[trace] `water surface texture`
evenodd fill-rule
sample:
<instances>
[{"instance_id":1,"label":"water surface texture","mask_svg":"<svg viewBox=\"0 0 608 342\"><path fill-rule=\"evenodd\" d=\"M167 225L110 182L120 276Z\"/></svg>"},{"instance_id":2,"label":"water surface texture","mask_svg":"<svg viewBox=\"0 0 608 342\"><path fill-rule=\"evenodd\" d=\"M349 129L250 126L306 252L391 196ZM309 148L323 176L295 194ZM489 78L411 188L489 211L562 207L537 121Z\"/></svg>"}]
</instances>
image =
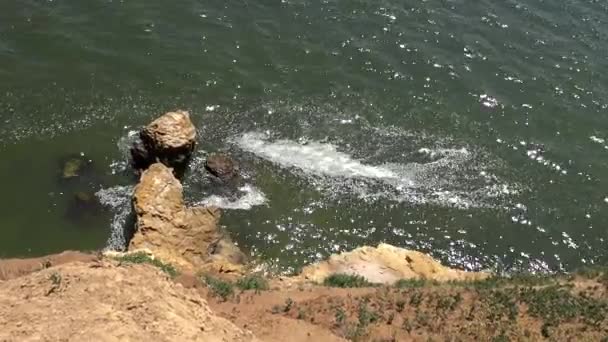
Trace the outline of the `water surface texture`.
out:
<instances>
[{"instance_id":1,"label":"water surface texture","mask_svg":"<svg viewBox=\"0 0 608 342\"><path fill-rule=\"evenodd\" d=\"M453 266L470 269L557 271L608 261L608 2L585 0L543 1L454 0L198 1L68 1L5 0L0 2L0 178L3 194L0 204L0 257L39 255L69 249L122 248L125 243L121 228L129 224L129 199L134 180L125 162L128 143L138 128L159 114L177 108L188 109L200 130L198 149L184 184L189 204L214 204L225 208L222 223L246 252L286 272L332 253L382 241L427 252ZM202 167L207 152L228 151L240 161L244 181L237 195L214 189ZM76 179L62 179L63 164L74 157L86 162L86 172Z\"/></svg>"}]
</instances>

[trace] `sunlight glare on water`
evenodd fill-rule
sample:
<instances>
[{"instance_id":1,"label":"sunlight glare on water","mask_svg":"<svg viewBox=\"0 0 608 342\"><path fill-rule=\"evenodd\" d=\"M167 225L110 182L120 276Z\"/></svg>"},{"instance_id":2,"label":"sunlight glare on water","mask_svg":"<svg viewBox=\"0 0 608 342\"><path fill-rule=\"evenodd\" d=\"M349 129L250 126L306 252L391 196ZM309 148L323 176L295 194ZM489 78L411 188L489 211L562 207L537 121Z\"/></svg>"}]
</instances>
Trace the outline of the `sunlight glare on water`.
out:
<instances>
[{"instance_id":1,"label":"sunlight glare on water","mask_svg":"<svg viewBox=\"0 0 608 342\"><path fill-rule=\"evenodd\" d=\"M211 204L225 208L222 223L246 252L286 272L333 253L380 242L428 252L449 265L470 269L559 271L608 261L606 223L608 219L608 115L608 44L607 3L599 1L395 1L206 1L163 2L138 0L101 2L23 1L10 0L0 3L0 149L4 167L0 169L6 199L0 209L0 257L38 255L69 249L125 248L123 229L131 217L129 199L135 180L128 166L128 147L139 127L165 111L180 108L189 110L199 129L199 145L183 185L189 204ZM243 183L231 194L213 187L203 167L207 152L228 151L240 163ZM90 169L76 181L60 176L66 161L76 155L90 161ZM78 198L97 198L98 204L81 216Z\"/></svg>"}]
</instances>

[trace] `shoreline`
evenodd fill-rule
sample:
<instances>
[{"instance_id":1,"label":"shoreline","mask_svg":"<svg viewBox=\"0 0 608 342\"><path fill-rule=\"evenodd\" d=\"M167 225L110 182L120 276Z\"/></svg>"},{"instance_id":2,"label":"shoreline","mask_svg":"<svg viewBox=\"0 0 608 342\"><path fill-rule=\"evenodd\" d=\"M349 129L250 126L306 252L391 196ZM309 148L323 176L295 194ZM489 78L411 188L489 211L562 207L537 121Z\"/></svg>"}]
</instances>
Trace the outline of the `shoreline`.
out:
<instances>
[{"instance_id":1,"label":"shoreline","mask_svg":"<svg viewBox=\"0 0 608 342\"><path fill-rule=\"evenodd\" d=\"M361 246L307 266L296 276L281 276L260 272L220 227L221 210L205 206L190 207L185 204L181 177L195 145L196 130L187 112L177 111L164 114L141 131L141 139L132 146L133 165L140 178L133 192L134 231L126 229L127 251L105 251L89 253L69 251L37 258L0 260L0 341L27 339L49 341L59 339L74 340L93 339L103 341L157 339L168 341L306 341L380 341L431 340L450 336L458 340L524 341L582 339L597 340L608 335L608 268L588 269L577 273L548 275L520 274L506 277L486 272L469 272L447 267L426 254L381 243L377 246ZM229 155L209 157L204 167L224 186L239 189L238 167Z\"/></svg>"}]
</instances>

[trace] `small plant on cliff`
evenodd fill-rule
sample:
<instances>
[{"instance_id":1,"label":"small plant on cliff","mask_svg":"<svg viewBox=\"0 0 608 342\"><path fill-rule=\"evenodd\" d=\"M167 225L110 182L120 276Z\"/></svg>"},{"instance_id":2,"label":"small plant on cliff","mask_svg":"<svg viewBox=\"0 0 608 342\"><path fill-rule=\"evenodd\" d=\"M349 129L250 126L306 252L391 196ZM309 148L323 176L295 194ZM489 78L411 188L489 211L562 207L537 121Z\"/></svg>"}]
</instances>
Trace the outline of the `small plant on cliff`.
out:
<instances>
[{"instance_id":1,"label":"small plant on cliff","mask_svg":"<svg viewBox=\"0 0 608 342\"><path fill-rule=\"evenodd\" d=\"M60 274L56 272L53 272L50 276L49 278L54 286L58 286L61 284L62 278Z\"/></svg>"},{"instance_id":2,"label":"small plant on cliff","mask_svg":"<svg viewBox=\"0 0 608 342\"><path fill-rule=\"evenodd\" d=\"M210 289L214 296L218 297L224 301L226 301L234 295L234 285L230 282L209 276L205 276L204 280Z\"/></svg>"},{"instance_id":3,"label":"small plant on cliff","mask_svg":"<svg viewBox=\"0 0 608 342\"><path fill-rule=\"evenodd\" d=\"M306 312L301 308L299 308L298 311L297 319L305 319L306 317Z\"/></svg>"},{"instance_id":4,"label":"small plant on cliff","mask_svg":"<svg viewBox=\"0 0 608 342\"><path fill-rule=\"evenodd\" d=\"M348 327L346 333L346 338L354 341L358 341L362 340L367 333L367 329L369 325L375 323L379 320L380 316L375 312L369 309L366 302L363 301L359 303L358 318L358 322L356 325Z\"/></svg>"},{"instance_id":5,"label":"small plant on cliff","mask_svg":"<svg viewBox=\"0 0 608 342\"><path fill-rule=\"evenodd\" d=\"M171 277L176 277L178 274L178 272L172 264L165 263L158 259L154 258L148 254L144 252L139 252L135 253L127 254L114 258L118 261L122 263L141 264L149 264L159 268L159 269L167 274Z\"/></svg>"},{"instance_id":6,"label":"small plant on cliff","mask_svg":"<svg viewBox=\"0 0 608 342\"><path fill-rule=\"evenodd\" d=\"M372 311L368 308L367 304L363 302L361 302L359 306L358 317L359 321L359 325L363 328L370 324L375 322L379 320L379 316L376 312Z\"/></svg>"},{"instance_id":7,"label":"small plant on cliff","mask_svg":"<svg viewBox=\"0 0 608 342\"><path fill-rule=\"evenodd\" d=\"M457 294L445 296L438 299L436 304L436 308L442 310L446 310L453 311L459 305L462 300L462 297L460 293L457 293Z\"/></svg>"},{"instance_id":8,"label":"small plant on cliff","mask_svg":"<svg viewBox=\"0 0 608 342\"><path fill-rule=\"evenodd\" d=\"M282 313L280 312L286 313L290 312L292 308L294 303L293 299L289 298L287 298L285 302L285 305L274 305L271 310L272 314L277 314Z\"/></svg>"},{"instance_id":9,"label":"small plant on cliff","mask_svg":"<svg viewBox=\"0 0 608 342\"><path fill-rule=\"evenodd\" d=\"M53 272L49 277L50 282L51 280L52 286L47 290L46 295L47 296L53 293L60 288L61 282L62 282L62 278L60 274L56 272Z\"/></svg>"},{"instance_id":10,"label":"small plant on cliff","mask_svg":"<svg viewBox=\"0 0 608 342\"><path fill-rule=\"evenodd\" d=\"M261 291L268 290L269 286L268 281L258 274L252 274L254 275L249 275L242 278L238 280L236 285L242 290L255 290L256 293L259 293Z\"/></svg>"},{"instance_id":11,"label":"small plant on cliff","mask_svg":"<svg viewBox=\"0 0 608 342\"><path fill-rule=\"evenodd\" d=\"M342 307L338 307L336 308L335 317L335 323L337 326L341 326L346 320L346 313Z\"/></svg>"},{"instance_id":12,"label":"small plant on cliff","mask_svg":"<svg viewBox=\"0 0 608 342\"><path fill-rule=\"evenodd\" d=\"M289 312L293 306L294 302L291 298L287 298L285 302L284 310L282 311L286 312Z\"/></svg>"},{"instance_id":13,"label":"small plant on cliff","mask_svg":"<svg viewBox=\"0 0 608 342\"><path fill-rule=\"evenodd\" d=\"M368 287L375 286L374 284L369 282L367 279L361 276L357 275L342 274L338 273L339 274L333 274L328 277L324 279L323 285L330 287L349 288Z\"/></svg>"},{"instance_id":14,"label":"small plant on cliff","mask_svg":"<svg viewBox=\"0 0 608 342\"><path fill-rule=\"evenodd\" d=\"M423 297L422 293L418 292L414 292L411 297L410 300L410 304L415 307L418 307L423 301Z\"/></svg>"},{"instance_id":15,"label":"small plant on cliff","mask_svg":"<svg viewBox=\"0 0 608 342\"><path fill-rule=\"evenodd\" d=\"M395 302L396 307L396 311L400 313L404 310L405 306L405 301L401 299L402 300L397 300L396 304Z\"/></svg>"}]
</instances>

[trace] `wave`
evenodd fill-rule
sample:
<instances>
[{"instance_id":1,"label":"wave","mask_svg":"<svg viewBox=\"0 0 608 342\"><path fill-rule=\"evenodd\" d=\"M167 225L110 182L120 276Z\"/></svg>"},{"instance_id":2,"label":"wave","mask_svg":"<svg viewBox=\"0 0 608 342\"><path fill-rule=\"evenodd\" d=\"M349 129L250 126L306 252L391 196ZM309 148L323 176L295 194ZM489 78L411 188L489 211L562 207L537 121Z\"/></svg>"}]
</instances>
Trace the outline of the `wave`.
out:
<instances>
[{"instance_id":1,"label":"wave","mask_svg":"<svg viewBox=\"0 0 608 342\"><path fill-rule=\"evenodd\" d=\"M236 199L215 195L210 196L196 203L196 205L213 206L224 209L241 210L249 210L255 206L263 205L267 203L267 199L264 193L257 188L247 184L238 189L242 194L242 196Z\"/></svg>"},{"instance_id":2,"label":"wave","mask_svg":"<svg viewBox=\"0 0 608 342\"><path fill-rule=\"evenodd\" d=\"M134 186L117 186L99 190L96 194L102 205L109 207L114 211L114 216L111 225L111 232L105 247L109 250L125 250L127 246L127 224L132 212L131 200Z\"/></svg>"}]
</instances>

